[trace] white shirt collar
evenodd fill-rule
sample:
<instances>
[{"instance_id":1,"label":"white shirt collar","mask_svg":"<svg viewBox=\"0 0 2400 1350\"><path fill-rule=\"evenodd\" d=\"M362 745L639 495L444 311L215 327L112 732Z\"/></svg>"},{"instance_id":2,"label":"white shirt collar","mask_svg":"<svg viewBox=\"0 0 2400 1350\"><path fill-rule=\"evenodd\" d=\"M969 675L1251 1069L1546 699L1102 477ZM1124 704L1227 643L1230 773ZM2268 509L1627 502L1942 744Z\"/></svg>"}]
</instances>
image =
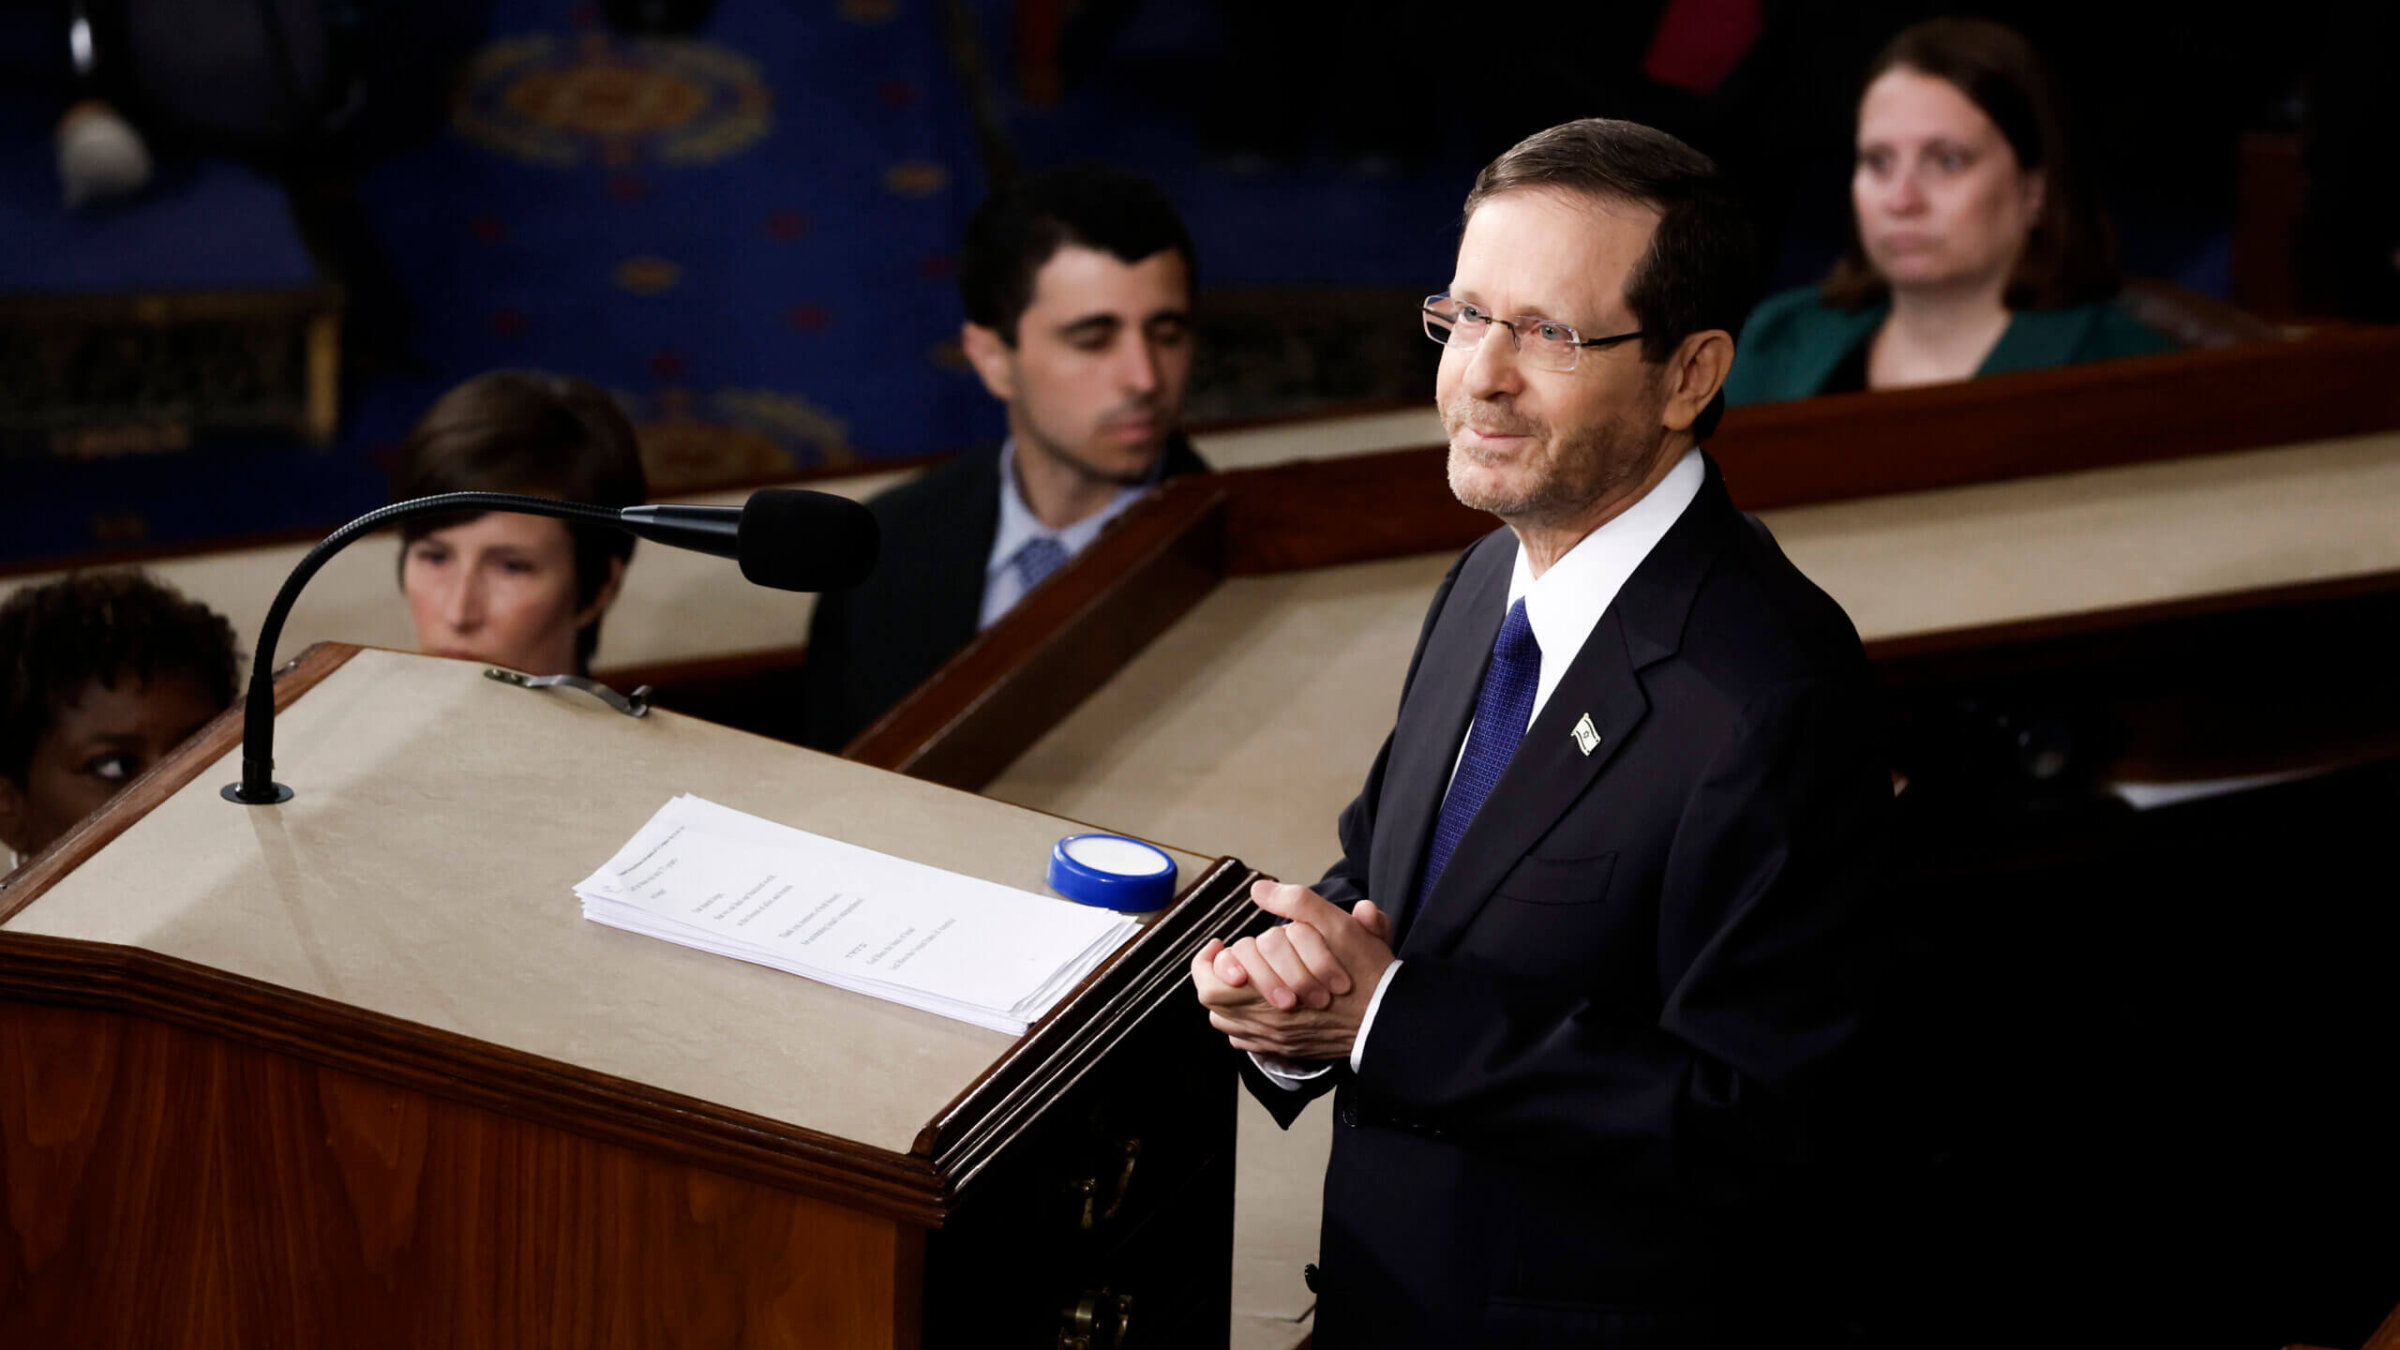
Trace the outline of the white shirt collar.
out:
<instances>
[{"instance_id":1,"label":"white shirt collar","mask_svg":"<svg viewBox=\"0 0 2400 1350\"><path fill-rule=\"evenodd\" d=\"M1508 602L1525 599L1529 624L1542 653L1533 710L1537 715L1628 578L1695 499L1707 476L1702 453L1697 447L1689 448L1660 483L1609 521L1589 533L1536 580L1521 544L1516 554Z\"/></svg>"},{"instance_id":2,"label":"white shirt collar","mask_svg":"<svg viewBox=\"0 0 2400 1350\"><path fill-rule=\"evenodd\" d=\"M1029 540L1045 536L1057 539L1071 557L1092 541L1107 523L1141 497L1149 484L1122 487L1099 512L1059 531L1044 525L1023 498L1022 490L1014 472L1014 441L1012 436L1001 446L999 468L1001 486L999 518L987 564L987 579L1002 571Z\"/></svg>"}]
</instances>

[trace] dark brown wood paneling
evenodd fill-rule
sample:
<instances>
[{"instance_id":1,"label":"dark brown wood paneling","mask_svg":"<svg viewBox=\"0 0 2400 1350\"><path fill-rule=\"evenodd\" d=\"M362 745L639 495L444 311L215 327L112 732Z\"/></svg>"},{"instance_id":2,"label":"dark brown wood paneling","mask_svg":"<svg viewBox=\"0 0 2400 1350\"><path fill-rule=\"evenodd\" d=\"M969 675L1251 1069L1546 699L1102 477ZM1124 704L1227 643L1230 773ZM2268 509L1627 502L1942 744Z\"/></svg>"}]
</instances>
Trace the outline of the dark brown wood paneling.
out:
<instances>
[{"instance_id":1,"label":"dark brown wood paneling","mask_svg":"<svg viewBox=\"0 0 2400 1350\"><path fill-rule=\"evenodd\" d=\"M1215 586L1224 572L1223 492L1214 475L1200 475L1171 481L1129 511L1109 530L844 749L844 757L972 791L990 780Z\"/></svg>"},{"instance_id":2,"label":"dark brown wood paneling","mask_svg":"<svg viewBox=\"0 0 2400 1350\"><path fill-rule=\"evenodd\" d=\"M2400 330L2353 330L2286 343L2262 343L2028 372L1924 388L1832 396L1732 409L1709 446L1738 505L1753 511L2283 445L2400 428Z\"/></svg>"},{"instance_id":3,"label":"dark brown wood paneling","mask_svg":"<svg viewBox=\"0 0 2400 1350\"><path fill-rule=\"evenodd\" d=\"M880 1150L699 1100L132 948L0 932L0 1003L77 1007L140 1017L227 1042L290 1056L534 1124L565 1130L919 1225L942 1222L944 1183L924 1160Z\"/></svg>"},{"instance_id":4,"label":"dark brown wood paneling","mask_svg":"<svg viewBox=\"0 0 2400 1350\"><path fill-rule=\"evenodd\" d=\"M909 1344L899 1310L923 1299L912 1279L922 1231L727 1175L178 1028L109 1013L0 1004L0 1216L0 1344L23 1346L348 1347L875 1346Z\"/></svg>"},{"instance_id":5,"label":"dark brown wood paneling","mask_svg":"<svg viewBox=\"0 0 2400 1350\"><path fill-rule=\"evenodd\" d=\"M1756 511L2273 446L2400 428L2400 331L2354 329L2292 342L2261 343L2009 375L1925 388L1798 400L1731 410L1709 446L1738 505ZM1227 560L1232 575L1272 573L1462 548L1498 524L1494 517L1459 505L1448 489L1443 446L1239 470L1218 475L1228 493Z\"/></svg>"},{"instance_id":6,"label":"dark brown wood paneling","mask_svg":"<svg viewBox=\"0 0 2400 1350\"><path fill-rule=\"evenodd\" d=\"M1228 493L1227 565L1233 575L1271 574L1461 548L1499 525L1495 517L1460 504L1448 486L1445 447L1427 447L1229 472L1220 476Z\"/></svg>"}]
</instances>

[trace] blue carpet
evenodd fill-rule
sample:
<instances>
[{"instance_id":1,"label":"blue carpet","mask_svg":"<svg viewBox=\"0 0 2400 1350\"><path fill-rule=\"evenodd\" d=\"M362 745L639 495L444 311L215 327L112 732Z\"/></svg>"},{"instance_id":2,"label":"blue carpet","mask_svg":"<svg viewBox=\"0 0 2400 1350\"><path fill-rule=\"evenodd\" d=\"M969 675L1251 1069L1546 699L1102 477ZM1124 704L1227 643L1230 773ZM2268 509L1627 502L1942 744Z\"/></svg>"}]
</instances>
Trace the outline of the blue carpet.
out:
<instances>
[{"instance_id":1,"label":"blue carpet","mask_svg":"<svg viewBox=\"0 0 2400 1350\"><path fill-rule=\"evenodd\" d=\"M663 489L949 448L995 432L988 399L947 353L955 336L954 251L983 183L934 12L925 4L727 4L694 40L645 44L599 29L589 7L534 1L500 5L487 45L470 66L452 133L377 168L358 195L417 318L411 346L426 374L371 390L359 409L357 439L370 446L391 443L440 388L494 366L537 366L581 375L617 392L643 427Z\"/></svg>"}]
</instances>

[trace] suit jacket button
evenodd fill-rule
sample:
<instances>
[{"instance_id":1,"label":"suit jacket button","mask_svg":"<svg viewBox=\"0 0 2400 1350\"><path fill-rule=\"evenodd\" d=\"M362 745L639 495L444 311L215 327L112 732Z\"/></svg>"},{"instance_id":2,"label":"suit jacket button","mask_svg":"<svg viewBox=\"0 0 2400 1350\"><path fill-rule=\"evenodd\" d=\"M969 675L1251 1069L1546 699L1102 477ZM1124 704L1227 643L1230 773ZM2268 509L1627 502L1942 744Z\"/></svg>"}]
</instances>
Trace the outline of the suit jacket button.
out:
<instances>
[{"instance_id":1,"label":"suit jacket button","mask_svg":"<svg viewBox=\"0 0 2400 1350\"><path fill-rule=\"evenodd\" d=\"M1358 1124L1358 1112L1354 1103L1346 1103L1339 1109L1338 1116L1339 1122L1346 1127L1356 1128Z\"/></svg>"}]
</instances>

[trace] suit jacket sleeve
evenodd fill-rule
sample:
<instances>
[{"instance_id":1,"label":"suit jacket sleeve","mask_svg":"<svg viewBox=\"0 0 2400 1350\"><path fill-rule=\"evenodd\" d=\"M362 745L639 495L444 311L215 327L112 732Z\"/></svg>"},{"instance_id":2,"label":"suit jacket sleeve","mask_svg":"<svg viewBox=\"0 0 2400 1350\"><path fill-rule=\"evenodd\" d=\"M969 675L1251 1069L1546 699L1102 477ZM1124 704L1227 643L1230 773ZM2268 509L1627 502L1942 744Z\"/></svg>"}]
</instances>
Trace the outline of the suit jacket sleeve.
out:
<instances>
[{"instance_id":1,"label":"suit jacket sleeve","mask_svg":"<svg viewBox=\"0 0 2400 1350\"><path fill-rule=\"evenodd\" d=\"M851 670L849 596L837 592L820 595L812 612L801 676L801 695L786 738L835 755L857 729L845 686Z\"/></svg>"},{"instance_id":2,"label":"suit jacket sleeve","mask_svg":"<svg viewBox=\"0 0 2400 1350\"><path fill-rule=\"evenodd\" d=\"M1391 749L1391 737L1388 733L1359 795L1341 813L1338 832L1343 854L1316 885L1320 895L1348 909L1368 896L1366 886L1376 810ZM1351 1074L1346 1062L1294 1089L1282 1087L1258 1071L1247 1055L1235 1051L1244 1082L1279 1125L1287 1128L1307 1103L1344 1084ZM1447 600L1467 555L1463 554L1441 581L1427 614L1403 687L1403 700L1414 679L1434 623Z\"/></svg>"},{"instance_id":3,"label":"suit jacket sleeve","mask_svg":"<svg viewBox=\"0 0 2400 1350\"><path fill-rule=\"evenodd\" d=\"M971 451L869 501L883 541L877 569L854 591L821 594L811 620L808 654L802 668L801 742L835 754L976 637L985 566L998 514L996 455Z\"/></svg>"},{"instance_id":4,"label":"suit jacket sleeve","mask_svg":"<svg viewBox=\"0 0 2400 1350\"><path fill-rule=\"evenodd\" d=\"M1360 793L1340 814L1338 832L1342 855L1317 883L1318 894L1348 909L1367 897L1369 863L1377 811L1392 747L1392 734L1387 734ZM1442 579L1428 608L1403 684L1402 702L1413 685L1429 639L1468 557L1474 549L1462 553Z\"/></svg>"},{"instance_id":5,"label":"suit jacket sleeve","mask_svg":"<svg viewBox=\"0 0 2400 1350\"><path fill-rule=\"evenodd\" d=\"M1836 1070L1859 1034L1884 961L1876 875L1890 800L1877 726L1862 679L1767 688L1753 697L1691 788L1670 847L1656 919L1664 1005L1653 1025L1599 1007L1576 991L1528 982L1492 965L1441 956L1410 956L1387 989L1356 1077L1362 1112L1394 1116L1458 1138L1541 1148L1603 1173L1625 1190L1741 1194L1758 1178L1811 1155L1810 1131Z\"/></svg>"}]
</instances>

